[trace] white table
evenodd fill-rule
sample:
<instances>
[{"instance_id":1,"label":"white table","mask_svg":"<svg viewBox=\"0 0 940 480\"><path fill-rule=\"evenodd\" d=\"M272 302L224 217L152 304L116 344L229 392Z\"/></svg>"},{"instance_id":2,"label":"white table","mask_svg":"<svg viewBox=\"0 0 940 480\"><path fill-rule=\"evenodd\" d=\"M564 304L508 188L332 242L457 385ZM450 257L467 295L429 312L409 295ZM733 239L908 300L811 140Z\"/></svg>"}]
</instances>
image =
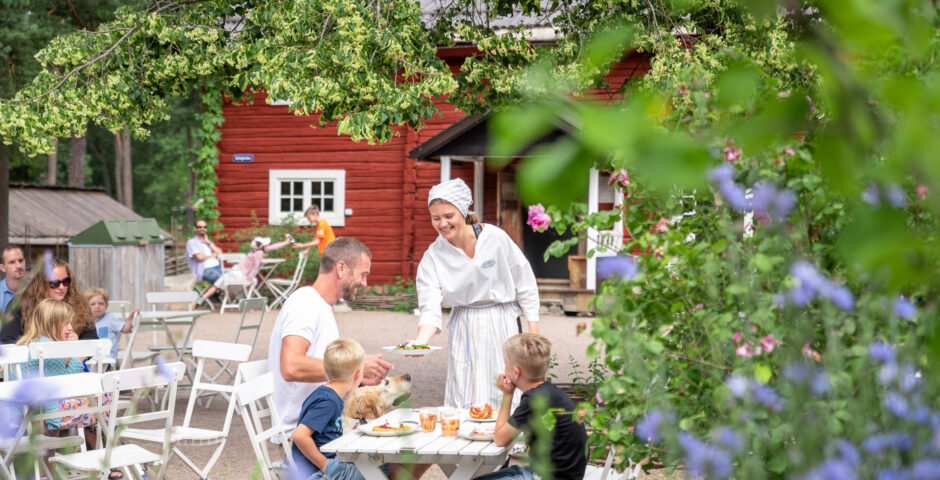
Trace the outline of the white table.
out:
<instances>
[{"instance_id":1,"label":"white table","mask_svg":"<svg viewBox=\"0 0 940 480\"><path fill-rule=\"evenodd\" d=\"M263 258L259 273L259 279L254 285L253 290L250 296L259 295L266 286L267 281L279 265L285 262L286 258Z\"/></svg>"},{"instance_id":2,"label":"white table","mask_svg":"<svg viewBox=\"0 0 940 480\"><path fill-rule=\"evenodd\" d=\"M191 350L192 338L196 321L201 316L212 312L208 310L151 310L140 312L141 321L139 327L159 328L165 331L169 345L150 345L149 350L160 351L173 350L179 360L187 364L186 375L192 383L193 379L189 368L195 368L195 363L191 357ZM175 341L169 328L171 326L184 326L188 327L185 337L180 344Z\"/></svg>"},{"instance_id":3,"label":"white table","mask_svg":"<svg viewBox=\"0 0 940 480\"><path fill-rule=\"evenodd\" d=\"M453 480L468 480L478 475L490 472L498 468L506 461L511 449L511 444L501 448L491 441L473 441L458 437L442 437L439 424L434 432L424 432L420 431L406 436L382 437L371 436L358 431L346 433L341 437L321 447L322 452L336 452L338 461L354 463L366 480L383 480L387 478L379 467L384 463L437 464ZM387 419L419 423L416 409L397 409L377 420L381 424Z\"/></svg>"}]
</instances>

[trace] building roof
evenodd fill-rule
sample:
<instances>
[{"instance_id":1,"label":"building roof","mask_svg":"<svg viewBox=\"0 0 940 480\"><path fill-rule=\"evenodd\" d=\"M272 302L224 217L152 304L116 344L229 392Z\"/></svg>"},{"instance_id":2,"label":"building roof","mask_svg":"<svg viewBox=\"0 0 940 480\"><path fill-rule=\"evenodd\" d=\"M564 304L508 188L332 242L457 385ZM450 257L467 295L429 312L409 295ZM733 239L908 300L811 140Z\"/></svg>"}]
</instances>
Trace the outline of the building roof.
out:
<instances>
[{"instance_id":1,"label":"building roof","mask_svg":"<svg viewBox=\"0 0 940 480\"><path fill-rule=\"evenodd\" d=\"M143 217L110 197L102 189L49 186L22 184L11 184L9 195L9 239L11 243L38 245L63 245L72 237L104 219L139 219Z\"/></svg>"}]
</instances>

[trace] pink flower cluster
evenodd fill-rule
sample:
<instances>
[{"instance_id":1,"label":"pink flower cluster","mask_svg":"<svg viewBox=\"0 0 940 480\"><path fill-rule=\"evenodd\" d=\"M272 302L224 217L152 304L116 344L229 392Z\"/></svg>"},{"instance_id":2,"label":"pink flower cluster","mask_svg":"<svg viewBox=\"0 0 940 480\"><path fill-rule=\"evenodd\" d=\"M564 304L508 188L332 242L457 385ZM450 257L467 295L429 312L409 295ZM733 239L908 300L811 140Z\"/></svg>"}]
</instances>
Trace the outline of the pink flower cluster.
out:
<instances>
[{"instance_id":1,"label":"pink flower cluster","mask_svg":"<svg viewBox=\"0 0 940 480\"><path fill-rule=\"evenodd\" d=\"M544 207L540 204L531 205L528 210L528 217L527 224L532 227L533 232L541 232L548 228L551 222L551 217L546 212Z\"/></svg>"},{"instance_id":2,"label":"pink flower cluster","mask_svg":"<svg viewBox=\"0 0 940 480\"><path fill-rule=\"evenodd\" d=\"M735 353L739 356L749 358L760 355L762 352L771 353L776 346L783 344L771 334L760 338L759 345L754 345L750 340L742 344L743 334L739 331L734 334L732 338L735 344L739 346L735 349Z\"/></svg>"},{"instance_id":3,"label":"pink flower cluster","mask_svg":"<svg viewBox=\"0 0 940 480\"><path fill-rule=\"evenodd\" d=\"M725 158L726 162L735 162L741 159L742 151L741 149L734 149L734 141L735 140L731 139L726 140L726 145L723 151Z\"/></svg>"},{"instance_id":4,"label":"pink flower cluster","mask_svg":"<svg viewBox=\"0 0 940 480\"><path fill-rule=\"evenodd\" d=\"M630 185L630 180L626 169L620 169L609 176L608 184L611 185L617 183L622 187L626 187Z\"/></svg>"}]
</instances>

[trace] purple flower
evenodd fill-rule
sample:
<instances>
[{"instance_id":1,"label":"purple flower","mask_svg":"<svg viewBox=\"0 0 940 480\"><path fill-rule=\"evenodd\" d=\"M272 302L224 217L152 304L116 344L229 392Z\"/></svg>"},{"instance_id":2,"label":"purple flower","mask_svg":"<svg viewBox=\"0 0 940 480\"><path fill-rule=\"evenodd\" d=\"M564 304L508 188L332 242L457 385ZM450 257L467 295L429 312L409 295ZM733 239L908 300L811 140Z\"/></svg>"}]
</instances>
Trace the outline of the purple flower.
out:
<instances>
[{"instance_id":1,"label":"purple flower","mask_svg":"<svg viewBox=\"0 0 940 480\"><path fill-rule=\"evenodd\" d=\"M920 376L912 364L905 364L898 379L899 389L904 393L909 393L920 384Z\"/></svg>"},{"instance_id":2,"label":"purple flower","mask_svg":"<svg viewBox=\"0 0 940 480\"><path fill-rule=\"evenodd\" d=\"M545 212L545 208L540 204L538 204L529 206L527 224L532 227L533 232L539 231L543 231L548 228L551 222L551 217Z\"/></svg>"},{"instance_id":3,"label":"purple flower","mask_svg":"<svg viewBox=\"0 0 940 480\"><path fill-rule=\"evenodd\" d=\"M830 299L837 307L845 311L852 311L854 308L854 297L850 290L846 287L841 285L830 284L822 291L823 295Z\"/></svg>"},{"instance_id":4,"label":"purple flower","mask_svg":"<svg viewBox=\"0 0 940 480\"><path fill-rule=\"evenodd\" d=\"M809 303L815 297L815 292L811 289L802 286L792 288L788 293L787 298L794 304L798 306L803 306Z\"/></svg>"},{"instance_id":5,"label":"purple flower","mask_svg":"<svg viewBox=\"0 0 940 480\"><path fill-rule=\"evenodd\" d=\"M874 184L869 184L866 188L862 193L862 199L867 203L874 206L878 206L880 203L880 195L878 187Z\"/></svg>"},{"instance_id":6,"label":"purple flower","mask_svg":"<svg viewBox=\"0 0 940 480\"><path fill-rule=\"evenodd\" d=\"M869 354L872 359L879 362L892 364L896 362L896 354L893 347L882 342L874 342L869 345Z\"/></svg>"},{"instance_id":7,"label":"purple flower","mask_svg":"<svg viewBox=\"0 0 940 480\"><path fill-rule=\"evenodd\" d=\"M57 280L54 273L53 254L51 250L45 250L44 255L43 254L44 259L43 263L45 276L50 280Z\"/></svg>"},{"instance_id":8,"label":"purple flower","mask_svg":"<svg viewBox=\"0 0 940 480\"><path fill-rule=\"evenodd\" d=\"M635 430L635 435L645 442L656 443L662 441L661 428L664 423L674 421L674 414L655 409L648 412L646 416L637 423Z\"/></svg>"},{"instance_id":9,"label":"purple flower","mask_svg":"<svg viewBox=\"0 0 940 480\"><path fill-rule=\"evenodd\" d=\"M765 216L775 221L781 221L786 219L796 202L796 198L794 194L788 190L779 190L771 184L764 182L759 182L753 189L752 207L757 214L761 216Z\"/></svg>"},{"instance_id":10,"label":"purple flower","mask_svg":"<svg viewBox=\"0 0 940 480\"><path fill-rule=\"evenodd\" d=\"M894 450L907 450L911 447L912 439L907 434L901 433L886 433L873 435L863 442L862 448L869 453L874 453L889 449Z\"/></svg>"},{"instance_id":11,"label":"purple flower","mask_svg":"<svg viewBox=\"0 0 940 480\"><path fill-rule=\"evenodd\" d=\"M737 451L741 449L743 445L739 435L731 428L724 426L718 430L716 435L715 435L717 442L726 447L731 451Z\"/></svg>"},{"instance_id":12,"label":"purple flower","mask_svg":"<svg viewBox=\"0 0 940 480\"><path fill-rule=\"evenodd\" d=\"M158 373L166 379L171 382L174 380L174 373L167 367L167 363L165 359L161 356L156 356L156 362L158 369Z\"/></svg>"},{"instance_id":13,"label":"purple flower","mask_svg":"<svg viewBox=\"0 0 940 480\"><path fill-rule=\"evenodd\" d=\"M695 477L716 478L726 478L732 473L731 454L703 442L687 432L683 431L678 434L678 442L685 452L686 466Z\"/></svg>"},{"instance_id":14,"label":"purple flower","mask_svg":"<svg viewBox=\"0 0 940 480\"><path fill-rule=\"evenodd\" d=\"M708 172L708 178L717 184L728 182L732 182L736 172L735 168L728 164L722 164L715 167Z\"/></svg>"},{"instance_id":15,"label":"purple flower","mask_svg":"<svg viewBox=\"0 0 940 480\"><path fill-rule=\"evenodd\" d=\"M803 384L809 381L811 372L807 366L802 363L790 363L785 366L783 370L783 374L786 379L793 383Z\"/></svg>"},{"instance_id":16,"label":"purple flower","mask_svg":"<svg viewBox=\"0 0 940 480\"><path fill-rule=\"evenodd\" d=\"M885 363L879 371L878 377L880 382L885 385L893 381L897 377L898 373L898 368L897 364L892 362L893 363Z\"/></svg>"},{"instance_id":17,"label":"purple flower","mask_svg":"<svg viewBox=\"0 0 940 480\"><path fill-rule=\"evenodd\" d=\"M908 300L902 296L898 296L894 302L894 311L897 316L901 318L908 319L912 319L916 314L917 310L913 303Z\"/></svg>"},{"instance_id":18,"label":"purple flower","mask_svg":"<svg viewBox=\"0 0 940 480\"><path fill-rule=\"evenodd\" d=\"M826 282L825 278L821 276L813 265L804 261L798 261L793 264L790 269L790 275L797 279L800 283L801 287L805 288L814 293L823 287Z\"/></svg>"},{"instance_id":19,"label":"purple flower","mask_svg":"<svg viewBox=\"0 0 940 480\"><path fill-rule=\"evenodd\" d=\"M889 391L885 397L885 405L889 412L901 419L907 419L909 414L909 408L907 400L897 392L893 391Z\"/></svg>"},{"instance_id":20,"label":"purple flower","mask_svg":"<svg viewBox=\"0 0 940 480\"><path fill-rule=\"evenodd\" d=\"M857 449L852 443L843 439L838 442L838 450L841 458L853 466L857 467L861 462L861 458Z\"/></svg>"},{"instance_id":21,"label":"purple flower","mask_svg":"<svg viewBox=\"0 0 940 480\"><path fill-rule=\"evenodd\" d=\"M753 385L752 392L754 399L759 403L775 411L779 411L783 409L783 402L777 393L773 389L762 384L756 383L758 384Z\"/></svg>"},{"instance_id":22,"label":"purple flower","mask_svg":"<svg viewBox=\"0 0 940 480\"><path fill-rule=\"evenodd\" d=\"M934 459L925 459L914 463L910 470L910 477L916 480L935 480L940 479L940 460Z\"/></svg>"},{"instance_id":23,"label":"purple flower","mask_svg":"<svg viewBox=\"0 0 940 480\"><path fill-rule=\"evenodd\" d=\"M749 382L747 378L739 375L732 375L726 380L726 384L734 398L743 398L747 394L749 387Z\"/></svg>"},{"instance_id":24,"label":"purple flower","mask_svg":"<svg viewBox=\"0 0 940 480\"><path fill-rule=\"evenodd\" d=\"M888 204L895 208L902 208L906 206L907 202L907 198L903 189L896 185L889 185L885 192L885 198Z\"/></svg>"},{"instance_id":25,"label":"purple flower","mask_svg":"<svg viewBox=\"0 0 940 480\"><path fill-rule=\"evenodd\" d=\"M731 182L720 182L718 185L719 190L731 208L740 211L748 210L749 204L746 198L746 194L743 188L738 184Z\"/></svg>"},{"instance_id":26,"label":"purple flower","mask_svg":"<svg viewBox=\"0 0 940 480\"><path fill-rule=\"evenodd\" d=\"M33 377L29 378L25 378L20 381L9 402L15 405L26 406L38 406L43 405L48 402L50 398L54 398L56 392L55 387L50 384L50 382L43 377Z\"/></svg>"},{"instance_id":27,"label":"purple flower","mask_svg":"<svg viewBox=\"0 0 940 480\"><path fill-rule=\"evenodd\" d=\"M602 279L607 279L613 276L618 276L625 280L631 280L638 274L638 268L635 262L631 256L621 255L616 256L600 257L597 260L597 274Z\"/></svg>"},{"instance_id":28,"label":"purple flower","mask_svg":"<svg viewBox=\"0 0 940 480\"><path fill-rule=\"evenodd\" d=\"M814 373L810 387L810 392L815 396L819 397L825 395L830 390L831 386L830 380L828 374L823 369L819 369Z\"/></svg>"},{"instance_id":29,"label":"purple flower","mask_svg":"<svg viewBox=\"0 0 940 480\"><path fill-rule=\"evenodd\" d=\"M829 459L810 470L803 478L803 480L840 480L856 478L855 472L855 468L850 464L844 460L840 459Z\"/></svg>"}]
</instances>

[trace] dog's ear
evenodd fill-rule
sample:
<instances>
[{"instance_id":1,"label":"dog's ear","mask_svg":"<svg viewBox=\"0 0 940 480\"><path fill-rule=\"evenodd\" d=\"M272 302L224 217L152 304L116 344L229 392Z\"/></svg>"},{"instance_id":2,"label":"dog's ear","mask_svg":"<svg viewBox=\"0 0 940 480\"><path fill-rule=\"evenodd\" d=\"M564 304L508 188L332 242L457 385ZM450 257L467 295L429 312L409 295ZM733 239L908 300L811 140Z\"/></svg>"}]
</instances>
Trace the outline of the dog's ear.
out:
<instances>
[{"instance_id":1,"label":"dog's ear","mask_svg":"<svg viewBox=\"0 0 940 480\"><path fill-rule=\"evenodd\" d=\"M377 395L364 395L361 404L362 409L361 412L366 418L375 419L382 415L379 398Z\"/></svg>"}]
</instances>

